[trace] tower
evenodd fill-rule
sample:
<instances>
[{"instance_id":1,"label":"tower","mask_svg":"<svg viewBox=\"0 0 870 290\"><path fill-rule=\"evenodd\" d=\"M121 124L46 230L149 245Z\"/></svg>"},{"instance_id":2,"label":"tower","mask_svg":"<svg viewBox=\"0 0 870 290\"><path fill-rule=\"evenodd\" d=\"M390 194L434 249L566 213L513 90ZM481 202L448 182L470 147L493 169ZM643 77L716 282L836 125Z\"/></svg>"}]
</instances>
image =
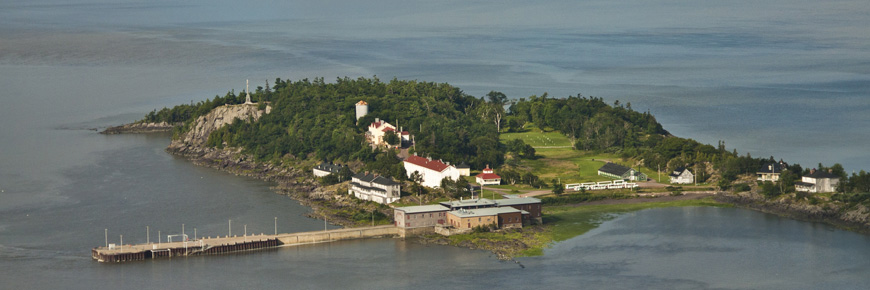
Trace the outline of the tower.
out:
<instances>
[{"instance_id":1,"label":"tower","mask_svg":"<svg viewBox=\"0 0 870 290\"><path fill-rule=\"evenodd\" d=\"M251 99L249 91L249 80L246 79L246 99L245 104L254 104L251 101Z\"/></svg>"},{"instance_id":2,"label":"tower","mask_svg":"<svg viewBox=\"0 0 870 290\"><path fill-rule=\"evenodd\" d=\"M355 104L356 112L356 117L357 121L362 117L368 114L368 104L364 101L362 100Z\"/></svg>"}]
</instances>

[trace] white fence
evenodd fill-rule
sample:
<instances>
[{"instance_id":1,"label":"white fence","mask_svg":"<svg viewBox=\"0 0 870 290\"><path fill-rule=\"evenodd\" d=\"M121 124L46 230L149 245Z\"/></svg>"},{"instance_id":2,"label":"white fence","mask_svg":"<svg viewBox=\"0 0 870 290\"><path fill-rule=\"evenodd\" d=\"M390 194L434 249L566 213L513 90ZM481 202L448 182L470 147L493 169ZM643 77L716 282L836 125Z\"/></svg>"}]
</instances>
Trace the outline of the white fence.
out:
<instances>
[{"instance_id":1,"label":"white fence","mask_svg":"<svg viewBox=\"0 0 870 290\"><path fill-rule=\"evenodd\" d=\"M582 189L585 190L593 190L616 189L631 189L639 187L637 183L630 183L623 180L617 180L613 181L597 182L577 183L567 184L566 183L565 188L570 190L579 191Z\"/></svg>"}]
</instances>

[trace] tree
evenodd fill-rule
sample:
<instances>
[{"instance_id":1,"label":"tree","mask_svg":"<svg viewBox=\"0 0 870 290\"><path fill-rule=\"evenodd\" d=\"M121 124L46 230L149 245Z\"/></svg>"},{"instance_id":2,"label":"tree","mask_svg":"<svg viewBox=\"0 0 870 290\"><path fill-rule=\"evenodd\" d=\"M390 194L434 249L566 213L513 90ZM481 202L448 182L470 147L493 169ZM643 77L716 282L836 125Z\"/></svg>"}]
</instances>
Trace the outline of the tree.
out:
<instances>
[{"instance_id":1,"label":"tree","mask_svg":"<svg viewBox=\"0 0 870 290\"><path fill-rule=\"evenodd\" d=\"M469 182L465 179L461 177L455 182L455 191L454 198L456 198L464 196L468 196L470 195L469 186Z\"/></svg>"},{"instance_id":2,"label":"tree","mask_svg":"<svg viewBox=\"0 0 870 290\"><path fill-rule=\"evenodd\" d=\"M454 193L455 195L456 189L456 183L452 178L448 177L444 177L441 181L440 183L440 187L444 194L448 196L453 196Z\"/></svg>"},{"instance_id":3,"label":"tree","mask_svg":"<svg viewBox=\"0 0 870 290\"><path fill-rule=\"evenodd\" d=\"M349 167L345 165L346 166L342 166L342 167L338 174L338 181L341 182L348 180L352 179L351 178L352 173Z\"/></svg>"},{"instance_id":4,"label":"tree","mask_svg":"<svg viewBox=\"0 0 870 290\"><path fill-rule=\"evenodd\" d=\"M533 146L526 144L524 147L522 154L522 157L528 159L534 159L536 154L536 151Z\"/></svg>"},{"instance_id":5,"label":"tree","mask_svg":"<svg viewBox=\"0 0 870 290\"><path fill-rule=\"evenodd\" d=\"M500 132L501 130L501 121L503 118L505 113L504 108L507 99L506 95L500 92L495 91L491 91L487 96L489 100L490 105L490 109L493 116L493 120L496 126L497 131Z\"/></svg>"},{"instance_id":6,"label":"tree","mask_svg":"<svg viewBox=\"0 0 870 290\"><path fill-rule=\"evenodd\" d=\"M386 143L394 146L399 145L401 141L400 137L396 133L395 131L389 131L384 133L383 139Z\"/></svg>"},{"instance_id":7,"label":"tree","mask_svg":"<svg viewBox=\"0 0 870 290\"><path fill-rule=\"evenodd\" d=\"M564 191L565 189L562 185L557 179L553 179L552 181L553 185L553 190L552 192L557 195L561 195Z\"/></svg>"},{"instance_id":8,"label":"tree","mask_svg":"<svg viewBox=\"0 0 870 290\"><path fill-rule=\"evenodd\" d=\"M416 192L418 196L422 193L423 187L421 183L422 183L423 179L422 175L417 171L415 171L410 175L409 180L413 183L412 186L412 190Z\"/></svg>"}]
</instances>

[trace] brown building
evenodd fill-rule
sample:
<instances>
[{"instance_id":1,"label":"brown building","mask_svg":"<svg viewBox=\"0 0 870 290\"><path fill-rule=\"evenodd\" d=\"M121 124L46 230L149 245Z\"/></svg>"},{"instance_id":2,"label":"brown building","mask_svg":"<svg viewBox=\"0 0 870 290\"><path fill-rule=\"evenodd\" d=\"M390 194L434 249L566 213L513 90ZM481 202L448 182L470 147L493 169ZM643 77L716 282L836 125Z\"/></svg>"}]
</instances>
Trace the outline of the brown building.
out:
<instances>
[{"instance_id":1,"label":"brown building","mask_svg":"<svg viewBox=\"0 0 870 290\"><path fill-rule=\"evenodd\" d=\"M394 209L394 220L397 227L402 228L412 228L429 227L446 224L447 218L447 213L449 209L441 205L425 205L421 206L398 207Z\"/></svg>"},{"instance_id":2,"label":"brown building","mask_svg":"<svg viewBox=\"0 0 870 290\"><path fill-rule=\"evenodd\" d=\"M513 198L494 200L497 207L511 207L523 211L524 221L542 223L542 207L540 199L528 197L522 198Z\"/></svg>"},{"instance_id":3,"label":"brown building","mask_svg":"<svg viewBox=\"0 0 870 290\"><path fill-rule=\"evenodd\" d=\"M468 209L463 209L451 211L447 213L448 224L459 229L469 229L480 226L493 226L499 228L507 228L522 227L522 215L521 211L511 207L504 207L502 208L490 208Z\"/></svg>"}]
</instances>

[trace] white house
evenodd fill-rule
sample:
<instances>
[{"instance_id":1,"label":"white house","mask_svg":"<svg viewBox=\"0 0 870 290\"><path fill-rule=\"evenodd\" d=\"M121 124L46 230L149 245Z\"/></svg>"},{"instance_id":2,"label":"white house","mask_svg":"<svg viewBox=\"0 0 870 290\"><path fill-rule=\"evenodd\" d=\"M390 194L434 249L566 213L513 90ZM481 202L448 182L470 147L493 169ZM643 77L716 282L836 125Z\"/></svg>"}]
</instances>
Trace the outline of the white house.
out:
<instances>
[{"instance_id":1,"label":"white house","mask_svg":"<svg viewBox=\"0 0 870 290\"><path fill-rule=\"evenodd\" d=\"M764 165L757 173L757 181L763 181L778 182L781 172L788 167L788 164L781 160L779 162L775 162L768 164Z\"/></svg>"},{"instance_id":2,"label":"white house","mask_svg":"<svg viewBox=\"0 0 870 290\"><path fill-rule=\"evenodd\" d=\"M440 160L433 160L430 158L424 158L416 155L417 154L410 156L403 161L405 170L409 178L415 172L419 172L423 180L421 185L434 188L439 187L443 178L448 177L454 180L458 180L460 176L459 172L455 166L445 163Z\"/></svg>"},{"instance_id":3,"label":"white house","mask_svg":"<svg viewBox=\"0 0 870 290\"><path fill-rule=\"evenodd\" d=\"M488 164L485 169L483 169L482 173L475 176L476 182L482 186L487 185L499 185L501 181L501 177L499 175L495 174L493 170L489 168Z\"/></svg>"},{"instance_id":4,"label":"white house","mask_svg":"<svg viewBox=\"0 0 870 290\"><path fill-rule=\"evenodd\" d=\"M828 192L835 192L840 180L839 177L831 173L832 172L819 171L812 169L810 174L803 176L801 181L795 183L796 191L815 193Z\"/></svg>"},{"instance_id":5,"label":"white house","mask_svg":"<svg viewBox=\"0 0 870 290\"><path fill-rule=\"evenodd\" d=\"M369 142L374 145L378 146L380 145L387 146L387 144L384 140L384 135L388 132L393 132L399 135L401 143L404 144L410 142L410 134L408 131L404 131L400 128L396 131L396 127L376 117L375 122L371 123L366 133L366 137Z\"/></svg>"},{"instance_id":6,"label":"white house","mask_svg":"<svg viewBox=\"0 0 870 290\"><path fill-rule=\"evenodd\" d=\"M692 172L685 168L678 168L677 170L673 171L673 173L669 175L670 179L670 183L681 184L690 184L694 182L694 176Z\"/></svg>"},{"instance_id":7,"label":"white house","mask_svg":"<svg viewBox=\"0 0 870 290\"><path fill-rule=\"evenodd\" d=\"M399 183L395 182L390 178L373 174L360 173L353 176L348 193L353 195L362 200L368 200L384 204L392 203L401 198Z\"/></svg>"}]
</instances>

